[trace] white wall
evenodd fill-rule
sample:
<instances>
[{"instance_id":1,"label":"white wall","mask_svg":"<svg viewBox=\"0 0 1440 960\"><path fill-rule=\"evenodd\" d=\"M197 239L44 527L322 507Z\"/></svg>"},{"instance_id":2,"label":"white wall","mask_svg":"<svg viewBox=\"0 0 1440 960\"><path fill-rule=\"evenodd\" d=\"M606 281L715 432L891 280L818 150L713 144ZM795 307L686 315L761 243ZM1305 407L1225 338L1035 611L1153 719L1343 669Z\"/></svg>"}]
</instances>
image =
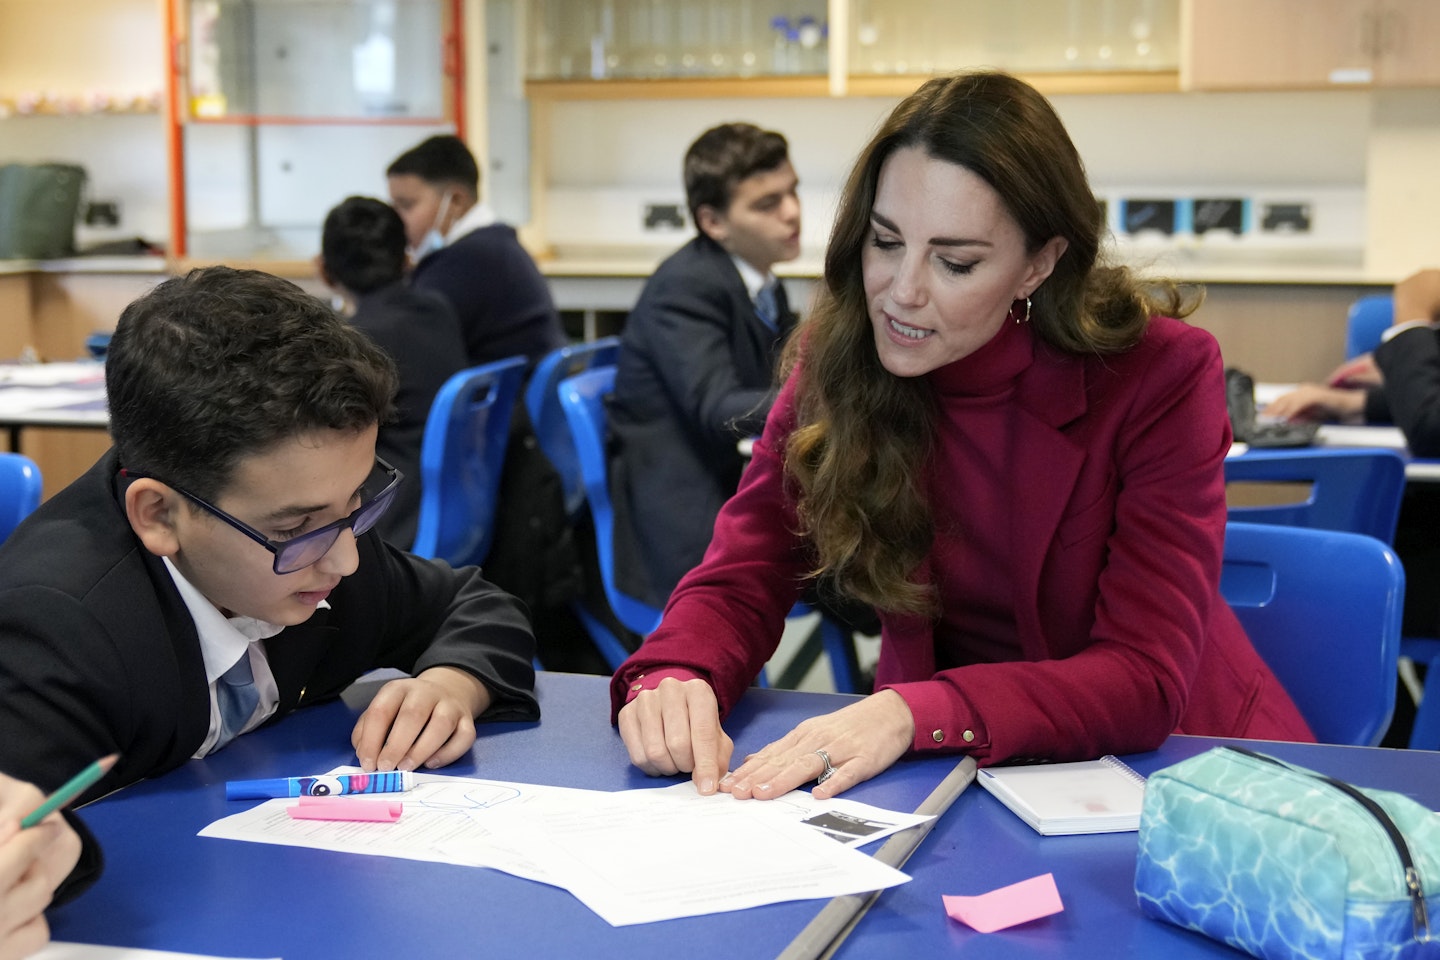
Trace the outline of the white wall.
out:
<instances>
[{"instance_id":1,"label":"white wall","mask_svg":"<svg viewBox=\"0 0 1440 960\"><path fill-rule=\"evenodd\" d=\"M782 131L790 141L792 158L801 177L805 219L802 243L809 249L823 246L836 195L855 156L896 101L892 99L591 101L554 104L549 143L549 240L558 246L590 245L602 238L639 246L673 243L673 238L643 231L640 214L643 202L684 202L680 171L684 150L700 132L721 121L744 120ZM1365 190L1373 96L1363 91L1292 94L1162 94L1061 96L1053 100L1081 154L1097 192L1135 188L1257 191L1314 188L1318 194L1351 195ZM1358 255L1362 217L1347 219Z\"/></svg>"}]
</instances>

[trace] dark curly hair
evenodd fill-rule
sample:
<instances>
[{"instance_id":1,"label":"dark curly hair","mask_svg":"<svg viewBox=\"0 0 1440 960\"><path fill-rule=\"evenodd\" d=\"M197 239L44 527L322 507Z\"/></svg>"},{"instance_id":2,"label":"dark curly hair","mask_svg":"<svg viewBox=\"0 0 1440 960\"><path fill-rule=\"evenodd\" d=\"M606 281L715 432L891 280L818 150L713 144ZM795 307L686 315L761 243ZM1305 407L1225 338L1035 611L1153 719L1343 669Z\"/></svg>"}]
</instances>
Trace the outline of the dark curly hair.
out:
<instances>
[{"instance_id":1,"label":"dark curly hair","mask_svg":"<svg viewBox=\"0 0 1440 960\"><path fill-rule=\"evenodd\" d=\"M123 310L106 355L106 380L111 432L122 467L158 476L212 502L228 487L238 460L318 428L361 431L389 416L398 381L393 363L384 352L322 302L293 283L261 272L218 267L201 268L163 282Z\"/></svg>"}]
</instances>

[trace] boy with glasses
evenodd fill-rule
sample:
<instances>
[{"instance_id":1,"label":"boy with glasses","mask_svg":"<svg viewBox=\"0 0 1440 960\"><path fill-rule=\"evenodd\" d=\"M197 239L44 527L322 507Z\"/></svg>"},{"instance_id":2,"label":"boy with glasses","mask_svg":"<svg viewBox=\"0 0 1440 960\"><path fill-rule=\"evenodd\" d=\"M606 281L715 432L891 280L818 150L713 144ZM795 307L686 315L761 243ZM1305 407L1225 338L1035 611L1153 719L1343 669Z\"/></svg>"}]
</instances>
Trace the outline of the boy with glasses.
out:
<instances>
[{"instance_id":1,"label":"boy with glasses","mask_svg":"<svg viewBox=\"0 0 1440 960\"><path fill-rule=\"evenodd\" d=\"M520 606L471 567L458 570L390 548L371 529L407 478L374 453L378 424L391 413L395 368L383 351L318 300L284 279L216 266L166 281L124 310L108 351L106 373L114 447L90 471L38 509L0 548L0 767L49 791L97 757L119 752L119 762L81 801L218 750L234 737L303 705L333 697L368 669L393 666L413 675L384 685L360 718L351 737L361 767L382 770L441 766L467 754L475 738L474 720L535 720L533 637Z\"/></svg>"}]
</instances>

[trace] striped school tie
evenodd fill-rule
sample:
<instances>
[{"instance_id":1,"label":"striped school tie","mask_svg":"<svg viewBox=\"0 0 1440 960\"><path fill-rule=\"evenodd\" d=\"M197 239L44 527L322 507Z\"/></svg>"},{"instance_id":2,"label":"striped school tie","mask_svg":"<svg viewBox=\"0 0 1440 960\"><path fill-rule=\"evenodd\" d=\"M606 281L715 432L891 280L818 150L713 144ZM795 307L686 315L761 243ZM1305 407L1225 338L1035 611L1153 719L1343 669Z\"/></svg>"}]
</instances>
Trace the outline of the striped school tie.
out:
<instances>
[{"instance_id":1,"label":"striped school tie","mask_svg":"<svg viewBox=\"0 0 1440 960\"><path fill-rule=\"evenodd\" d=\"M237 736L253 715L259 703L259 692L256 686L250 664L248 646L236 663L220 677L216 685L216 695L221 717L221 728L215 748L221 747Z\"/></svg>"}]
</instances>

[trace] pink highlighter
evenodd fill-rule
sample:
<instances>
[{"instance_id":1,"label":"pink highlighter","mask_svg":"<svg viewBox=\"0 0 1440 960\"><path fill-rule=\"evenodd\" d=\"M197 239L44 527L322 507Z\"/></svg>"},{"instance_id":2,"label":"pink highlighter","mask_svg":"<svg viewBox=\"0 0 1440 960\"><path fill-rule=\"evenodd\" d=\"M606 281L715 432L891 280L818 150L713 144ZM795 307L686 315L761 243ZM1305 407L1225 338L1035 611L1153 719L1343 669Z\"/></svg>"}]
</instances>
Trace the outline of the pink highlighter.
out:
<instances>
[{"instance_id":1,"label":"pink highlighter","mask_svg":"<svg viewBox=\"0 0 1440 960\"><path fill-rule=\"evenodd\" d=\"M297 803L287 807L288 815L294 819L340 821L394 822L403 814L403 801L373 800L343 796L302 796Z\"/></svg>"}]
</instances>

